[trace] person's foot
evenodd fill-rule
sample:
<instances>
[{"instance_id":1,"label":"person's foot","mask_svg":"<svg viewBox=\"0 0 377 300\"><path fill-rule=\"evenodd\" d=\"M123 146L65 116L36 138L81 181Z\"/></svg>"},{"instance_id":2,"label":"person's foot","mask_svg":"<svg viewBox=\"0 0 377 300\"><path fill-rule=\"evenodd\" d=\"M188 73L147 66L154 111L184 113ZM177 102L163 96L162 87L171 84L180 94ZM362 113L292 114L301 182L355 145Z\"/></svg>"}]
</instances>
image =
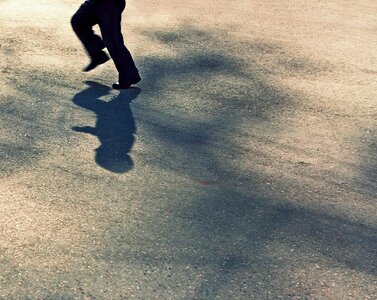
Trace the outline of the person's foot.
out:
<instances>
[{"instance_id":1,"label":"person's foot","mask_svg":"<svg viewBox=\"0 0 377 300\"><path fill-rule=\"evenodd\" d=\"M131 87L132 85L136 84L141 81L141 76L140 78L139 74L136 76L131 80L124 82L117 82L112 85L113 89L117 89L118 90L123 89L127 89Z\"/></svg>"},{"instance_id":2,"label":"person's foot","mask_svg":"<svg viewBox=\"0 0 377 300\"><path fill-rule=\"evenodd\" d=\"M88 72L96 68L97 66L106 62L110 59L108 55L103 51L100 51L100 52L92 57L90 64L83 69L84 72Z\"/></svg>"}]
</instances>

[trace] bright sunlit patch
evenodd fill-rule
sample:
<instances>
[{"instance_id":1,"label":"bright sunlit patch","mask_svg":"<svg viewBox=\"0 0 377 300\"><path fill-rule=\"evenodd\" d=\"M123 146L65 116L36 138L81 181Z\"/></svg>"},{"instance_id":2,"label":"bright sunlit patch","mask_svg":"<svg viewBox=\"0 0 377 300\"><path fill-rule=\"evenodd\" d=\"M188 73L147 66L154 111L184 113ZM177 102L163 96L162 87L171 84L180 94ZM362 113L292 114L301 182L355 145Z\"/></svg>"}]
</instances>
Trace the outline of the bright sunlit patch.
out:
<instances>
[{"instance_id":1,"label":"bright sunlit patch","mask_svg":"<svg viewBox=\"0 0 377 300\"><path fill-rule=\"evenodd\" d=\"M30 23L33 26L43 27L47 24L51 25L51 21L59 22L67 13L67 6L60 1L54 2L52 5L51 1L41 0L32 1L22 0L8 0L0 3L0 16L4 15L8 18L5 19L12 21L16 24L20 22L25 23ZM6 18L1 17L2 20ZM28 20L27 22L24 20Z\"/></svg>"},{"instance_id":2,"label":"bright sunlit patch","mask_svg":"<svg viewBox=\"0 0 377 300\"><path fill-rule=\"evenodd\" d=\"M64 60L60 57L56 55L27 55L27 54L22 57L24 64L29 65L40 68L43 67L44 69L54 67L64 67L66 64Z\"/></svg>"}]
</instances>

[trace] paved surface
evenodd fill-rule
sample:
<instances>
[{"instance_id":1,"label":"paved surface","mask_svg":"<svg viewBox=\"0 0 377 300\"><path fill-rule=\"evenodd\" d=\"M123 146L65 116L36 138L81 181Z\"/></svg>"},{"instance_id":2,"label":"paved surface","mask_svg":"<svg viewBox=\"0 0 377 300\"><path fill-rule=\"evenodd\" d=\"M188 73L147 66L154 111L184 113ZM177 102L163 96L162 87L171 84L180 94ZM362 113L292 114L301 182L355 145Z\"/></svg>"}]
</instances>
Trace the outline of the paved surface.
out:
<instances>
[{"instance_id":1,"label":"paved surface","mask_svg":"<svg viewBox=\"0 0 377 300\"><path fill-rule=\"evenodd\" d=\"M275 0L158 1L130 0L124 18L124 35L144 78L139 87L120 93L107 88L118 78L111 62L86 75L80 71L88 61L69 24L70 17L78 7L80 1L26 0L1 0L0 5L0 104L1 108L0 265L0 299L377 299L377 204L377 138L377 61L376 2L372 0L283 1Z\"/></svg>"}]
</instances>

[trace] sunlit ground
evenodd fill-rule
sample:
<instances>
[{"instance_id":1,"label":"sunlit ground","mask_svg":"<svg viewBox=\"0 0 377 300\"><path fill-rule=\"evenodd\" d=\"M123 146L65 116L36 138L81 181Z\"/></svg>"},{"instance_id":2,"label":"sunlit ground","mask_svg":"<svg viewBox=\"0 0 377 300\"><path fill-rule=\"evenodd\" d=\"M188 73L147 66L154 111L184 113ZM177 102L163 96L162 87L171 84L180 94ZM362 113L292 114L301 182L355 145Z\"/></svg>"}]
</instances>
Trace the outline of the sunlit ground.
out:
<instances>
[{"instance_id":1,"label":"sunlit ground","mask_svg":"<svg viewBox=\"0 0 377 300\"><path fill-rule=\"evenodd\" d=\"M119 93L108 88L118 77L111 62L88 74L80 72L89 60L70 27L70 19L81 1L23 0L2 0L0 4L0 126L1 130L0 243L0 299L126 299L130 298L197 299L375 299L376 295L376 193L377 189L376 136L377 117L376 98L376 69L375 1L297 1L293 2L248 0L234 1L128 1L123 21L123 34L143 77L140 94L130 91ZM104 144L101 134L126 150L130 171L118 172L99 161L97 149ZM98 135L75 131L74 127L97 128Z\"/></svg>"}]
</instances>

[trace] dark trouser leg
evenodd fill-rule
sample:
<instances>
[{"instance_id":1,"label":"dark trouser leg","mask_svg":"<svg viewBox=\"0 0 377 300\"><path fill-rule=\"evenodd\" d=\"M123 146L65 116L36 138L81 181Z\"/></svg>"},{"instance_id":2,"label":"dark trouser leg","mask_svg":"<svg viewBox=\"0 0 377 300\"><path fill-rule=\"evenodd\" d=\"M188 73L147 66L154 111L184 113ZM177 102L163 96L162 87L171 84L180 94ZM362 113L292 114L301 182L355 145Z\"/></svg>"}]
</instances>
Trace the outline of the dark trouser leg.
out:
<instances>
[{"instance_id":1,"label":"dark trouser leg","mask_svg":"<svg viewBox=\"0 0 377 300\"><path fill-rule=\"evenodd\" d=\"M80 6L80 7L76 13L73 16L71 20L72 27L74 31L84 46L90 56L93 57L106 47L103 41L99 36L94 34L92 27L98 23L98 19L96 11L96 8L93 4L85 3Z\"/></svg>"},{"instance_id":2,"label":"dark trouser leg","mask_svg":"<svg viewBox=\"0 0 377 300\"><path fill-rule=\"evenodd\" d=\"M107 0L99 3L98 6L98 10L99 25L104 43L110 54L119 73L119 82L124 83L133 79L139 75L133 59L130 53L124 44L123 37L121 31L121 14L125 7L125 0Z\"/></svg>"}]
</instances>

